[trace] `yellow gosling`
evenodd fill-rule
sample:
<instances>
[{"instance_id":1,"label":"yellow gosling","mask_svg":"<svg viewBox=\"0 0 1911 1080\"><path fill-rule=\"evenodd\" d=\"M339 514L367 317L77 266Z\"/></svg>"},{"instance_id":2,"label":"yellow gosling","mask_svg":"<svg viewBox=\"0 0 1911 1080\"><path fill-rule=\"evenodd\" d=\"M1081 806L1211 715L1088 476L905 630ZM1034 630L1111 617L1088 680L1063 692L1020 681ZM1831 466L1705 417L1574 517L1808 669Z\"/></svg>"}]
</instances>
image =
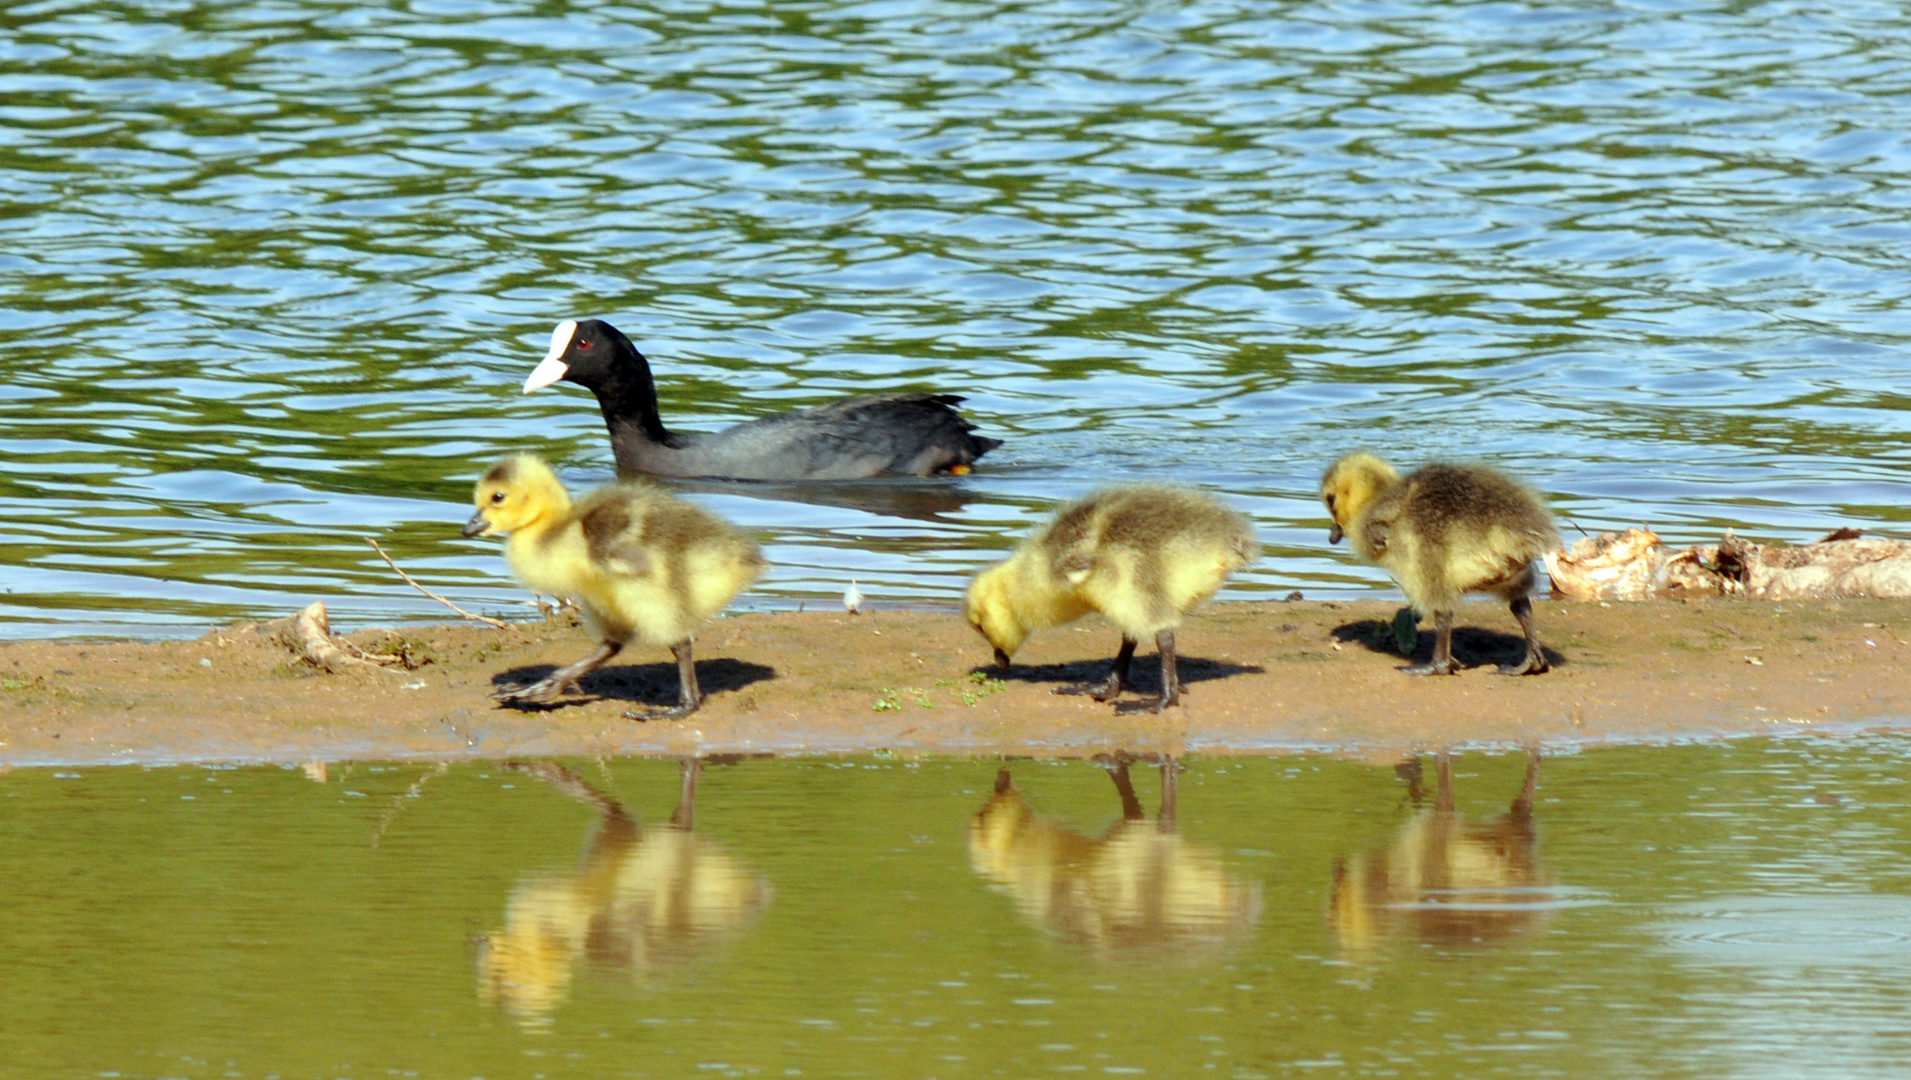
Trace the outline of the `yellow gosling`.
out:
<instances>
[{"instance_id":1,"label":"yellow gosling","mask_svg":"<svg viewBox=\"0 0 1911 1080\"><path fill-rule=\"evenodd\" d=\"M506 702L536 702L579 689L578 680L618 654L629 642L668 647L679 664L679 705L649 718L674 718L691 714L702 701L692 654L692 635L759 574L765 565L755 544L719 518L649 485L629 483L601 487L574 503L550 467L534 456L519 455L499 461L477 483L474 494L477 510L463 528L464 536L509 534L504 553L516 578L534 592L573 598L601 643L591 654L530 686L502 689L495 697Z\"/></svg>"},{"instance_id":2,"label":"yellow gosling","mask_svg":"<svg viewBox=\"0 0 1911 1080\"><path fill-rule=\"evenodd\" d=\"M1560 543L1550 513L1534 493L1499 471L1471 465L1430 464L1404 477L1375 455L1355 452L1334 463L1321 482L1321 494L1333 520L1330 544L1348 536L1359 555L1388 569L1417 613L1435 618L1436 642L1431 662L1400 669L1410 675L1454 674L1450 635L1457 603L1465 592L1490 592L1505 599L1525 634L1526 652L1522 662L1501 666L1501 674L1538 674L1550 668L1534 628L1529 594L1536 583L1535 561Z\"/></svg>"},{"instance_id":3,"label":"yellow gosling","mask_svg":"<svg viewBox=\"0 0 1911 1080\"><path fill-rule=\"evenodd\" d=\"M1211 596L1229 574L1253 561L1260 549L1249 520L1204 494L1155 484L1106 489L1061 509L1053 520L1027 539L1007 561L979 574L967 592L967 620L994 646L996 663L1004 668L1030 633L1098 611L1122 632L1122 643L1110 674L1101 682L1055 692L1089 694L1099 701L1114 699L1126 686L1134 649L1141 639L1152 635L1159 649L1162 687L1157 701L1119 703L1117 713L1158 712L1180 701L1174 632L1189 611Z\"/></svg>"}]
</instances>

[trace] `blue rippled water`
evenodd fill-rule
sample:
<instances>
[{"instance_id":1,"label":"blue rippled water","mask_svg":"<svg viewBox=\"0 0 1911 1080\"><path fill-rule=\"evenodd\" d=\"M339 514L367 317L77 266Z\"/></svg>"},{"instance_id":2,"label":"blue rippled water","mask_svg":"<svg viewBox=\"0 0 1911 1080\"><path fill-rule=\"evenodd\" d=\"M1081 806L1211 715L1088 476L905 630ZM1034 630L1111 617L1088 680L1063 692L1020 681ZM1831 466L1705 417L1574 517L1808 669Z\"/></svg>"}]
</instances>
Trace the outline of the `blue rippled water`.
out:
<instances>
[{"instance_id":1,"label":"blue rippled water","mask_svg":"<svg viewBox=\"0 0 1911 1080\"><path fill-rule=\"evenodd\" d=\"M1136 476L1203 484L1255 516L1269 555L1230 595L1341 594L1384 587L1384 576L1327 547L1314 482L1340 450L1488 459L1522 473L1585 530L1647 523L1678 543L1740 532L1796 542L1845 524L1906 536L1911 413L1901 354L1911 198L1911 18L1895 5L1701 2L1437 3L576 3L48 2L0 12L0 567L0 635L181 632L325 598L340 622L436 618L442 611L398 581L363 542L374 537L418 578L470 606L525 611L491 544L458 539L471 479L505 451L543 451L579 485L610 477L610 454L590 399L572 388L521 398L517 387L561 318L602 315L626 330L656 363L667 420L693 431L862 390L924 388L966 394L971 417L1007 444L962 482L869 484L839 492L701 486L692 494L762 537L775 569L745 603L773 607L836 595L853 575L879 603L942 604L1058 497Z\"/></svg>"}]
</instances>

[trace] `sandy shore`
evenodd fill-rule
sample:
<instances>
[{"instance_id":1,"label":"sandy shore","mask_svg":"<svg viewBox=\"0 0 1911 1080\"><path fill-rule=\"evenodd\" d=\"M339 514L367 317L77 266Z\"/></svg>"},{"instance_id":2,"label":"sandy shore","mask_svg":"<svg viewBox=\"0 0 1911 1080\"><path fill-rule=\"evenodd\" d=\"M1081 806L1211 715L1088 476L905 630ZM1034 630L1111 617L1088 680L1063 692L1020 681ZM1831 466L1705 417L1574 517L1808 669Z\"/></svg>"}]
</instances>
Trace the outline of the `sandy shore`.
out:
<instances>
[{"instance_id":1,"label":"sandy shore","mask_svg":"<svg viewBox=\"0 0 1911 1080\"><path fill-rule=\"evenodd\" d=\"M1234 754L1320 750L1382 758L1412 747L1541 741L1553 745L1802 731L1911 728L1911 602L1539 604L1540 629L1557 666L1542 677L1502 678L1489 665L1519 653L1511 617L1490 603L1463 608L1455 654L1474 667L1453 678L1408 678L1393 670L1403 662L1381 633L1394 602L1220 604L1193 618L1180 634L1185 705L1160 716L1114 716L1110 706L1050 690L1102 674L1118 640L1098 619L1036 635L1000 679L981 640L955 616L921 612L754 614L718 620L697 641L706 706L685 721L638 721L623 715L634 707L675 702L676 673L668 655L631 651L583 682L588 696L533 711L501 707L488 697L497 684L533 679L589 650L583 630L559 623L527 623L499 631L467 624L359 631L348 636L369 650L407 649L417 668L323 674L296 657L273 625L226 628L188 642L0 642L0 765L488 758L527 755L868 752L1063 755L1105 752ZM1134 671L1144 691L1158 686L1152 646L1144 646ZM1419 655L1430 652L1432 632L1423 627Z\"/></svg>"}]
</instances>

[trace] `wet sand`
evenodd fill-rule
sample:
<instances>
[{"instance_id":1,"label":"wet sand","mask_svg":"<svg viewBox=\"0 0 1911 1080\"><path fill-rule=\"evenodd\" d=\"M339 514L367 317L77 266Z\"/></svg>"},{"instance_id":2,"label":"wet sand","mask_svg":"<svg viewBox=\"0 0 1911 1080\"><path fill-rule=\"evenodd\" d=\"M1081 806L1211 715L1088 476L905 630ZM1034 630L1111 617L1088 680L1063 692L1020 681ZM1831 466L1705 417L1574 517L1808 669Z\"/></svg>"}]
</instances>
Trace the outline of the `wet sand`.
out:
<instances>
[{"instance_id":1,"label":"wet sand","mask_svg":"<svg viewBox=\"0 0 1911 1080\"><path fill-rule=\"evenodd\" d=\"M1553 746L1811 731L1911 728L1911 601L1843 601L1775 604L1735 601L1538 605L1539 627L1556 667L1545 676L1499 677L1490 666L1520 654L1516 628L1504 609L1484 602L1463 608L1454 652L1470 668L1454 678L1407 678L1387 630L1397 604L1383 601L1221 604L1195 616L1179 635L1184 706L1158 715L1115 716L1110 705L1050 691L1103 674L1119 640L1098 618L1035 635L1006 674L994 670L982 640L952 614L916 612L752 614L718 620L696 642L706 705L687 720L630 720L625 712L675 703L676 673L668 653L631 650L583 681L588 694L545 708L503 708L488 696L497 685L533 680L590 649L583 630L561 622L524 623L500 631L469 624L362 630L347 636L368 651L408 650L418 667L322 673L284 644L277 624L226 628L187 642L0 642L0 765L490 758L531 755L847 753L1083 755L1102 752L1234 754L1311 750L1383 758L1411 748L1537 742ZM1136 655L1134 679L1148 696L1159 686L1151 643ZM1422 626L1418 656L1430 654L1432 630Z\"/></svg>"}]
</instances>

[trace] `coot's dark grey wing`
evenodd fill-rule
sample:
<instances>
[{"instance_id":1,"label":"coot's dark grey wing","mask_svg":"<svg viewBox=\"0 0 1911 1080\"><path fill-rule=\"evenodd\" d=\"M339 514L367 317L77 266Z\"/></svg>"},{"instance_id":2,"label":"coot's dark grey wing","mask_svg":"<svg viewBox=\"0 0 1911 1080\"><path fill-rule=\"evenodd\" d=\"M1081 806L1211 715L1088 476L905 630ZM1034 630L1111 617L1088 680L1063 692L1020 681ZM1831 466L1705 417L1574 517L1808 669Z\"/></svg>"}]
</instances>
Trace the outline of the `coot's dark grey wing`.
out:
<instances>
[{"instance_id":1,"label":"coot's dark grey wing","mask_svg":"<svg viewBox=\"0 0 1911 1080\"><path fill-rule=\"evenodd\" d=\"M851 398L815 408L775 415L706 435L683 437L679 453L687 475L770 480L865 478L890 473L925 475L964 471L1001 441L973 434L973 425L952 408L962 399L954 395L902 394Z\"/></svg>"}]
</instances>

